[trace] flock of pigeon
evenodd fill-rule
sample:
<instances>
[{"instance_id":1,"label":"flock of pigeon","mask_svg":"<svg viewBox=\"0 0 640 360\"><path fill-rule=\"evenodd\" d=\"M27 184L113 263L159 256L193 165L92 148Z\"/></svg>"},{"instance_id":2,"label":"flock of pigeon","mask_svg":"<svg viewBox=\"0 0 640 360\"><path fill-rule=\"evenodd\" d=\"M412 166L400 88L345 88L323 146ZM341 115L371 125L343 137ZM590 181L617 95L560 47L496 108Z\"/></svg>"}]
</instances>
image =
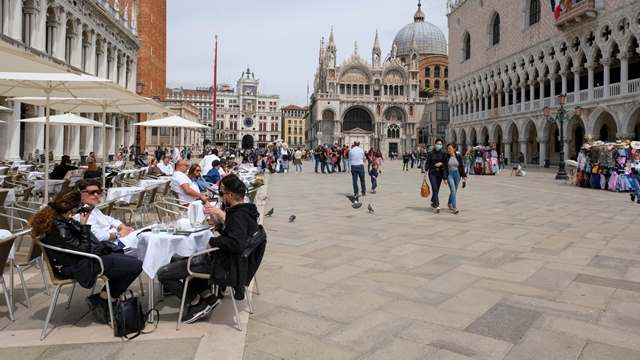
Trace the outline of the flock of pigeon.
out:
<instances>
[{"instance_id":1,"label":"flock of pigeon","mask_svg":"<svg viewBox=\"0 0 640 360\"><path fill-rule=\"evenodd\" d=\"M347 197L352 203L352 207L355 209L359 209L362 205L362 204L357 196L347 195ZM375 215L375 211L372 205L370 204L369 203L367 208L369 214ZM267 217L272 217L274 213L274 208L272 208L264 215ZM289 223L293 223L296 219L296 215L291 214L289 218Z\"/></svg>"}]
</instances>

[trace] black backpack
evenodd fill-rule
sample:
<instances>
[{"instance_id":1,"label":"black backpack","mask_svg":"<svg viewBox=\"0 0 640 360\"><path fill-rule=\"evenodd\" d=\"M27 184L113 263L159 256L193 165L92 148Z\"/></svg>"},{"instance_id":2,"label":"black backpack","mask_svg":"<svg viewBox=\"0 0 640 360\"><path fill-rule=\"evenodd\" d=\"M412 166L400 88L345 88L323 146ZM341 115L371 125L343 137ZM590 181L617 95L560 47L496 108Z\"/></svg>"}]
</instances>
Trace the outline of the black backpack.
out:
<instances>
[{"instance_id":1,"label":"black backpack","mask_svg":"<svg viewBox=\"0 0 640 360\"><path fill-rule=\"evenodd\" d=\"M157 309L151 309L145 313L139 300L130 289L118 299L113 310L114 312L114 320L115 324L113 324L114 336L121 337L126 340L131 340L137 337L141 334L147 334L152 332L157 328L159 321L159 313ZM154 329L148 332L143 331L146 325L147 320L152 313L154 313L156 317L156 321L154 323ZM129 338L128 334L135 334Z\"/></svg>"}]
</instances>

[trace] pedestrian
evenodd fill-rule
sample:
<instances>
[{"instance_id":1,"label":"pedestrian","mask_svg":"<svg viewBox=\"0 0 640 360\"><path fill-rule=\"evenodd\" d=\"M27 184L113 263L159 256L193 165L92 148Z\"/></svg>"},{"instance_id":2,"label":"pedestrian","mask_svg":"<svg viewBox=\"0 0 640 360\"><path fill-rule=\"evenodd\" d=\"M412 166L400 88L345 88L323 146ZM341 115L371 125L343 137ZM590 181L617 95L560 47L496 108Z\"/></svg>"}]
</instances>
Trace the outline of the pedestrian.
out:
<instances>
[{"instance_id":1,"label":"pedestrian","mask_svg":"<svg viewBox=\"0 0 640 360\"><path fill-rule=\"evenodd\" d=\"M345 144L342 149L342 154L343 168L343 172L347 172L347 169L350 169L349 158L349 149L348 145Z\"/></svg>"},{"instance_id":2,"label":"pedestrian","mask_svg":"<svg viewBox=\"0 0 640 360\"><path fill-rule=\"evenodd\" d=\"M371 167L369 174L371 179L372 187L370 193L372 194L376 194L376 190L378 185L377 183L377 179L379 175L378 168L378 164L374 162Z\"/></svg>"},{"instance_id":3,"label":"pedestrian","mask_svg":"<svg viewBox=\"0 0 640 360\"><path fill-rule=\"evenodd\" d=\"M473 156L472 150L470 149L468 149L463 159L464 165L464 172L465 174L469 174L471 169L471 165L474 159Z\"/></svg>"},{"instance_id":4,"label":"pedestrian","mask_svg":"<svg viewBox=\"0 0 640 360\"><path fill-rule=\"evenodd\" d=\"M318 167L320 164L321 166L322 171L324 168L321 164L321 158L322 150L320 144L314 151L313 155L315 164L314 172L317 173L318 173Z\"/></svg>"},{"instance_id":5,"label":"pedestrian","mask_svg":"<svg viewBox=\"0 0 640 360\"><path fill-rule=\"evenodd\" d=\"M439 190L445 174L445 169L446 153L443 147L443 139L436 139L434 150L430 152L427 165L428 177L431 187L432 194L431 201L431 206L435 213L440 213L439 194Z\"/></svg>"},{"instance_id":6,"label":"pedestrian","mask_svg":"<svg viewBox=\"0 0 640 360\"><path fill-rule=\"evenodd\" d=\"M450 190L450 193L448 201L448 208L454 215L459 213L457 206L457 192L461 179L464 187L466 183L467 175L463 163L463 158L457 151L457 146L454 142L447 145L447 155L445 160L446 166L446 173L447 183Z\"/></svg>"},{"instance_id":7,"label":"pedestrian","mask_svg":"<svg viewBox=\"0 0 640 360\"><path fill-rule=\"evenodd\" d=\"M295 151L294 155L294 159L295 171L298 172L302 173L303 169L303 165L302 160L303 154L300 148L299 148Z\"/></svg>"},{"instance_id":8,"label":"pedestrian","mask_svg":"<svg viewBox=\"0 0 640 360\"><path fill-rule=\"evenodd\" d=\"M403 157L403 166L402 170L404 171L408 171L409 167L408 166L410 158L409 154L406 152L404 152Z\"/></svg>"},{"instance_id":9,"label":"pedestrian","mask_svg":"<svg viewBox=\"0 0 640 360\"><path fill-rule=\"evenodd\" d=\"M358 179L360 180L362 196L366 196L366 185L364 167L365 154L358 141L355 141L352 147L349 152L349 160L351 165L352 183L353 187L354 195L357 199L359 193L358 188Z\"/></svg>"}]
</instances>

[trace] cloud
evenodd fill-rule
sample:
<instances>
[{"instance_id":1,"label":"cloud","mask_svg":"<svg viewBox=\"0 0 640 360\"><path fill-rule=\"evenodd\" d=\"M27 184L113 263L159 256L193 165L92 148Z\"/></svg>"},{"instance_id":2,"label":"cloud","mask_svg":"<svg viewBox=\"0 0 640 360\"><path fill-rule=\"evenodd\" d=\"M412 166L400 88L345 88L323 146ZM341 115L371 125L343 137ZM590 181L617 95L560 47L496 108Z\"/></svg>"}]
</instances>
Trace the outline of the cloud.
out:
<instances>
[{"instance_id":1,"label":"cloud","mask_svg":"<svg viewBox=\"0 0 640 360\"><path fill-rule=\"evenodd\" d=\"M416 9L416 1L404 0L329 0L321 1L281 0L258 1L254 0L232 2L215 0L168 0L168 86L173 87L211 86L213 82L213 52L214 34L219 34L219 55L218 82L235 85L242 71L249 67L261 81L261 92L280 95L283 103L305 104L307 82L313 91L313 79L318 60L318 50L321 37L327 37L333 25L337 45L339 62L350 56L357 40L359 52L365 59L370 59L376 28L380 34L381 45L385 54L389 52L395 34L405 25L411 22ZM446 0L423 0L423 7L427 20L437 25L443 32L447 33Z\"/></svg>"}]
</instances>

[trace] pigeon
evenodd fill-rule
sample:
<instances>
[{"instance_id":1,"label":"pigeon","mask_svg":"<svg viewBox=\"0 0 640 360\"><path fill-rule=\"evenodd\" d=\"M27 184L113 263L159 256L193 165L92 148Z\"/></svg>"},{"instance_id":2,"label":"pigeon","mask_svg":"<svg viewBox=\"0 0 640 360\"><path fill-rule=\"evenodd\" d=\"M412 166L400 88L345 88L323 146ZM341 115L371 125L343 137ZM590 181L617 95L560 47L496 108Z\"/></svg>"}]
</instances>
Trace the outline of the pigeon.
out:
<instances>
[{"instance_id":1,"label":"pigeon","mask_svg":"<svg viewBox=\"0 0 640 360\"><path fill-rule=\"evenodd\" d=\"M274 208L271 208L266 214L267 217L271 217L274 213Z\"/></svg>"},{"instance_id":2,"label":"pigeon","mask_svg":"<svg viewBox=\"0 0 640 360\"><path fill-rule=\"evenodd\" d=\"M289 223L293 223L295 221L296 217L295 215L291 215L289 218Z\"/></svg>"},{"instance_id":3,"label":"pigeon","mask_svg":"<svg viewBox=\"0 0 640 360\"><path fill-rule=\"evenodd\" d=\"M368 204L368 210L370 214L374 214L375 212L371 204Z\"/></svg>"},{"instance_id":4,"label":"pigeon","mask_svg":"<svg viewBox=\"0 0 640 360\"><path fill-rule=\"evenodd\" d=\"M356 201L357 201L357 197L352 195L346 195L346 196L352 203Z\"/></svg>"}]
</instances>

